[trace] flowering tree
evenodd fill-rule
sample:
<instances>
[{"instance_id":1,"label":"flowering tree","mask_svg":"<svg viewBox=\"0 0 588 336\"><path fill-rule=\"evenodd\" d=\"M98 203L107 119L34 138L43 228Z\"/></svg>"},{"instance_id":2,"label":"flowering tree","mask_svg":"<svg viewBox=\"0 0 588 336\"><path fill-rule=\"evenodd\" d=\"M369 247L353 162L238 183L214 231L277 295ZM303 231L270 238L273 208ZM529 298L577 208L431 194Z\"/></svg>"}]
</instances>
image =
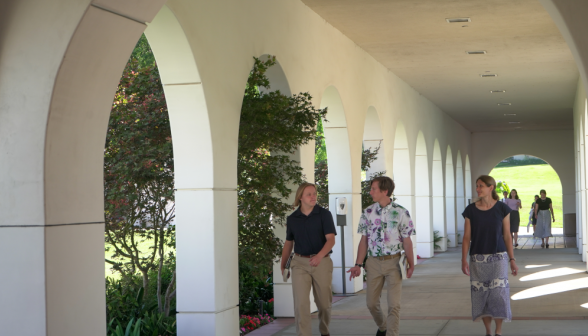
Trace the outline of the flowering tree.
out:
<instances>
[{"instance_id":1,"label":"flowering tree","mask_svg":"<svg viewBox=\"0 0 588 336\"><path fill-rule=\"evenodd\" d=\"M175 293L175 269L168 289L163 290L161 276L164 262L174 267L175 230L172 222L175 216L174 197L174 172L171 133L166 103L157 68L146 40L143 36L125 68L114 99L107 135L104 156L105 229L106 251L110 253L106 261L129 282L136 273L142 274L145 299L149 294L149 271L157 269L157 300L159 311L169 314L171 300Z\"/></svg>"}]
</instances>

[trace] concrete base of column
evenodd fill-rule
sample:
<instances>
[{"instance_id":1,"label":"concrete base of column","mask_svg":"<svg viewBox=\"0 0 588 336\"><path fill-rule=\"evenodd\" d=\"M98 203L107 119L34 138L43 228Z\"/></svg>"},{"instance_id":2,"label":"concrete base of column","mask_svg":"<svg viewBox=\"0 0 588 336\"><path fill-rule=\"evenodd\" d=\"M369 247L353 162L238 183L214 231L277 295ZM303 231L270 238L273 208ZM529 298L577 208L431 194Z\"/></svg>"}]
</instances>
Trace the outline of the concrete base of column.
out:
<instances>
[{"instance_id":1,"label":"concrete base of column","mask_svg":"<svg viewBox=\"0 0 588 336\"><path fill-rule=\"evenodd\" d=\"M432 258L434 255L434 245L432 241L430 242L417 242L417 254L422 258Z\"/></svg>"},{"instance_id":2,"label":"concrete base of column","mask_svg":"<svg viewBox=\"0 0 588 336\"><path fill-rule=\"evenodd\" d=\"M447 238L449 239L448 247L456 247L457 245L457 235L453 233L451 234L447 234Z\"/></svg>"},{"instance_id":3,"label":"concrete base of column","mask_svg":"<svg viewBox=\"0 0 588 336\"><path fill-rule=\"evenodd\" d=\"M219 312L181 312L176 315L177 323L177 331L178 335L214 335L218 336L233 335L238 335L239 325L239 311L238 307L233 307L227 310Z\"/></svg>"}]
</instances>

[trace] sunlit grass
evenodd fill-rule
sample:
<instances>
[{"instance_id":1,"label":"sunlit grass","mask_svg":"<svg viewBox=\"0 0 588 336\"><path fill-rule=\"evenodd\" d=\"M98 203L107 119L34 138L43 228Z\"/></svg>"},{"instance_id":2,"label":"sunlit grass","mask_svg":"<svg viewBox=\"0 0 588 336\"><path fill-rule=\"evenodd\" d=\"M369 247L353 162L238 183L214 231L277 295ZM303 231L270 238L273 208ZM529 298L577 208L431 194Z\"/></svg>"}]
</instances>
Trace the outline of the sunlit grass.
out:
<instances>
[{"instance_id":1,"label":"sunlit grass","mask_svg":"<svg viewBox=\"0 0 588 336\"><path fill-rule=\"evenodd\" d=\"M559 177L553 168L549 165L529 165L524 166L497 168L493 169L489 174L497 181L505 181L511 189L516 189L522 202L523 207L520 211L521 225L526 225L528 221L528 215L531 208L531 205L534 200L534 195L538 195L541 189L545 189L547 193L547 197L552 198L554 213L556 221L552 223L552 227L559 228L563 228L562 197L562 187Z\"/></svg>"}]
</instances>

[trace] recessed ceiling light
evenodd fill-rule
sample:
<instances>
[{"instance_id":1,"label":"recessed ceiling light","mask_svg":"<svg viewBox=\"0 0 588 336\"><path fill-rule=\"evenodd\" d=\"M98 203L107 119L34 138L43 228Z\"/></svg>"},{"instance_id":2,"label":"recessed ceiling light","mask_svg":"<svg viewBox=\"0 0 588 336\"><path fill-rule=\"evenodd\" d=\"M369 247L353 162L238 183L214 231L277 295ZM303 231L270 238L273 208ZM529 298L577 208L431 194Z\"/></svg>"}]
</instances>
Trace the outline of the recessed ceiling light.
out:
<instances>
[{"instance_id":1,"label":"recessed ceiling light","mask_svg":"<svg viewBox=\"0 0 588 336\"><path fill-rule=\"evenodd\" d=\"M471 55L477 55L484 54L488 53L484 50L478 50L474 51L466 51L466 54Z\"/></svg>"},{"instance_id":2,"label":"recessed ceiling light","mask_svg":"<svg viewBox=\"0 0 588 336\"><path fill-rule=\"evenodd\" d=\"M503 90L492 90L489 92L494 93L504 93L507 91Z\"/></svg>"},{"instance_id":3,"label":"recessed ceiling light","mask_svg":"<svg viewBox=\"0 0 588 336\"><path fill-rule=\"evenodd\" d=\"M446 18L446 21L449 23L458 23L471 22L471 20L468 16L468 18Z\"/></svg>"},{"instance_id":4,"label":"recessed ceiling light","mask_svg":"<svg viewBox=\"0 0 588 336\"><path fill-rule=\"evenodd\" d=\"M499 75L495 74L481 74L480 76L483 78L496 77Z\"/></svg>"},{"instance_id":5,"label":"recessed ceiling light","mask_svg":"<svg viewBox=\"0 0 588 336\"><path fill-rule=\"evenodd\" d=\"M496 105L503 106L509 106L513 104L509 103L499 103Z\"/></svg>"},{"instance_id":6,"label":"recessed ceiling light","mask_svg":"<svg viewBox=\"0 0 588 336\"><path fill-rule=\"evenodd\" d=\"M516 114L504 114L504 116L516 116Z\"/></svg>"},{"instance_id":7,"label":"recessed ceiling light","mask_svg":"<svg viewBox=\"0 0 588 336\"><path fill-rule=\"evenodd\" d=\"M520 121L509 121L509 124L520 124Z\"/></svg>"}]
</instances>

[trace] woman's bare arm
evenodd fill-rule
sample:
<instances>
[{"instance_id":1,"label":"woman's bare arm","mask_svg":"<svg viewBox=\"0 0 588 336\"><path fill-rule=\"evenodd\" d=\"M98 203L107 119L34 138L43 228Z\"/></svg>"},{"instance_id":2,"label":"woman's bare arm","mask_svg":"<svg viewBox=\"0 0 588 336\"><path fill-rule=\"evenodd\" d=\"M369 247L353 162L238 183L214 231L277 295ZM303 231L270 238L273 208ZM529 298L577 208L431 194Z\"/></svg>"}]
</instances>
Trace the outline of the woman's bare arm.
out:
<instances>
[{"instance_id":1,"label":"woman's bare arm","mask_svg":"<svg viewBox=\"0 0 588 336\"><path fill-rule=\"evenodd\" d=\"M469 266L467 259L468 259L469 252L471 240L471 228L470 219L466 217L465 219L464 230L464 234L462 244L462 272L466 275L470 275Z\"/></svg>"}]
</instances>

